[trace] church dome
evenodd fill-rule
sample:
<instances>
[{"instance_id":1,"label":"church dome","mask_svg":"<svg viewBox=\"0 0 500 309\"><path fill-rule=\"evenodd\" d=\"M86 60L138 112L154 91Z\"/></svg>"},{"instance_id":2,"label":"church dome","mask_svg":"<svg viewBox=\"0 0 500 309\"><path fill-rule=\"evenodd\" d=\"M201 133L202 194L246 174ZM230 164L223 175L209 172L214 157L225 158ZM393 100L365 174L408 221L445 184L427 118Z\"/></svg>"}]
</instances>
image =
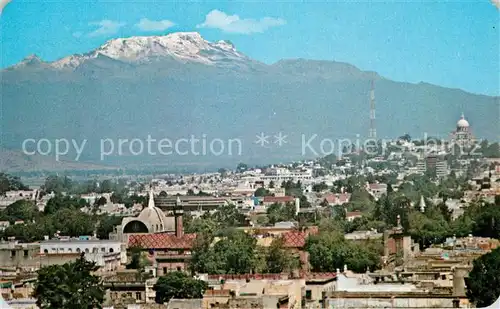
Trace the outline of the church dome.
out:
<instances>
[{"instance_id":1,"label":"church dome","mask_svg":"<svg viewBox=\"0 0 500 309\"><path fill-rule=\"evenodd\" d=\"M468 121L465 118L463 114L462 114L461 118L457 123L457 127L462 128L468 128L470 126Z\"/></svg>"},{"instance_id":2,"label":"church dome","mask_svg":"<svg viewBox=\"0 0 500 309\"><path fill-rule=\"evenodd\" d=\"M174 218L172 217L167 217L161 209L157 208L154 204L153 194L154 193L150 192L148 206L144 208L141 212L138 217L139 220L145 223L149 226L150 232L158 232L171 231L175 227Z\"/></svg>"}]
</instances>

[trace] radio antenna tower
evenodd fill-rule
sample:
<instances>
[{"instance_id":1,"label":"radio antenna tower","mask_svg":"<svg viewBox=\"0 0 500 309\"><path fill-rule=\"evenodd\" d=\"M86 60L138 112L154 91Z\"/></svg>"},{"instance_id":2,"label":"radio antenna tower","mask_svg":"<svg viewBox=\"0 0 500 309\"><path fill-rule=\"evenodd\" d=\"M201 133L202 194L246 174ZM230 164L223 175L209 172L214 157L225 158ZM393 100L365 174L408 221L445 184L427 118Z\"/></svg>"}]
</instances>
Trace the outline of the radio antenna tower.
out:
<instances>
[{"instance_id":1,"label":"radio antenna tower","mask_svg":"<svg viewBox=\"0 0 500 309\"><path fill-rule=\"evenodd\" d=\"M370 122L369 137L373 139L376 139L377 137L375 125L375 95L374 82L372 79L371 83L370 98Z\"/></svg>"}]
</instances>

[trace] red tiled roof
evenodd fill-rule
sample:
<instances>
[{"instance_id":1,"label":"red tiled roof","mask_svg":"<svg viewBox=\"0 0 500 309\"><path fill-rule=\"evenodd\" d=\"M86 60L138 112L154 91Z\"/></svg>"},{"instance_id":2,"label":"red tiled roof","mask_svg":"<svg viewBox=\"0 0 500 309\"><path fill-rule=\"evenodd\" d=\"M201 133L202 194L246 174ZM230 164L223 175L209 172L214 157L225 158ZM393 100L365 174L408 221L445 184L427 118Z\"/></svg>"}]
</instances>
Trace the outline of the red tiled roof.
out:
<instances>
[{"instance_id":1,"label":"red tiled roof","mask_svg":"<svg viewBox=\"0 0 500 309\"><path fill-rule=\"evenodd\" d=\"M349 193L346 193L342 194L329 194L325 196L325 199L329 204L346 203L348 202L350 198L350 194Z\"/></svg>"},{"instance_id":2,"label":"red tiled roof","mask_svg":"<svg viewBox=\"0 0 500 309\"><path fill-rule=\"evenodd\" d=\"M306 239L310 234L314 234L313 235L318 233L318 227L309 227L306 231L293 231L287 232L282 234L283 244L284 248L303 248L305 245Z\"/></svg>"},{"instance_id":3,"label":"red tiled roof","mask_svg":"<svg viewBox=\"0 0 500 309\"><path fill-rule=\"evenodd\" d=\"M360 217L362 216L362 212L358 211L354 211L352 212L346 212L346 217Z\"/></svg>"},{"instance_id":4,"label":"red tiled roof","mask_svg":"<svg viewBox=\"0 0 500 309\"><path fill-rule=\"evenodd\" d=\"M292 202L294 201L294 197L290 196L277 197L271 196L265 196L263 200L264 203L283 203Z\"/></svg>"},{"instance_id":5,"label":"red tiled roof","mask_svg":"<svg viewBox=\"0 0 500 309\"><path fill-rule=\"evenodd\" d=\"M336 278L337 276L338 275L334 272L317 272L319 273L314 272L310 272L310 273L303 274L306 279L323 279Z\"/></svg>"},{"instance_id":6,"label":"red tiled roof","mask_svg":"<svg viewBox=\"0 0 500 309\"><path fill-rule=\"evenodd\" d=\"M372 183L368 185L371 190L380 190L388 188L386 184L376 183Z\"/></svg>"},{"instance_id":7,"label":"red tiled roof","mask_svg":"<svg viewBox=\"0 0 500 309\"><path fill-rule=\"evenodd\" d=\"M185 234L179 238L174 234L158 233L154 234L138 234L129 236L128 247L138 247L146 249L188 249L192 248L194 241L196 237L196 234Z\"/></svg>"},{"instance_id":8,"label":"red tiled roof","mask_svg":"<svg viewBox=\"0 0 500 309\"><path fill-rule=\"evenodd\" d=\"M233 274L212 274L208 275L209 280L217 280L221 279L226 280L243 280L248 279L257 280L261 280L265 279L270 280L281 280L285 277L291 275L287 273L270 273L262 274L256 273L258 274L243 274L239 275ZM318 273L312 272L300 271L299 276L300 278L311 279L321 279L334 278L338 275L334 272Z\"/></svg>"}]
</instances>

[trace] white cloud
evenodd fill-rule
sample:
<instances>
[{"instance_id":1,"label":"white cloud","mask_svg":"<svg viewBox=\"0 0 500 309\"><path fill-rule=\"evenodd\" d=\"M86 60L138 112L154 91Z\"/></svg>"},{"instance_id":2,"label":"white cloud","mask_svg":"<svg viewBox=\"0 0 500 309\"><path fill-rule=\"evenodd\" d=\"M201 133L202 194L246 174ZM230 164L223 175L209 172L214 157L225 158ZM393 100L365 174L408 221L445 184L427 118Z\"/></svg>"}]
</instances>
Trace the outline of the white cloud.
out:
<instances>
[{"instance_id":1,"label":"white cloud","mask_svg":"<svg viewBox=\"0 0 500 309\"><path fill-rule=\"evenodd\" d=\"M499 10L500 8L500 0L491 0L492 4L495 5Z\"/></svg>"},{"instance_id":2,"label":"white cloud","mask_svg":"<svg viewBox=\"0 0 500 309\"><path fill-rule=\"evenodd\" d=\"M135 26L141 30L146 31L164 31L174 26L176 24L169 20L160 20L158 21L150 20L146 18L142 18Z\"/></svg>"},{"instance_id":3,"label":"white cloud","mask_svg":"<svg viewBox=\"0 0 500 309\"><path fill-rule=\"evenodd\" d=\"M3 10L9 2L13 1L11 0L0 0L0 16Z\"/></svg>"},{"instance_id":4,"label":"white cloud","mask_svg":"<svg viewBox=\"0 0 500 309\"><path fill-rule=\"evenodd\" d=\"M111 35L115 34L126 24L120 22L108 20L101 20L103 21L89 23L89 25L96 26L98 26L98 28L88 34L89 37L93 37Z\"/></svg>"},{"instance_id":5,"label":"white cloud","mask_svg":"<svg viewBox=\"0 0 500 309\"><path fill-rule=\"evenodd\" d=\"M72 36L76 38L80 38L83 34L83 32L79 31L75 31L77 32L73 32L72 35Z\"/></svg>"},{"instance_id":6,"label":"white cloud","mask_svg":"<svg viewBox=\"0 0 500 309\"><path fill-rule=\"evenodd\" d=\"M228 15L225 13L218 10L213 10L205 16L205 21L201 24L197 25L197 28L212 28L219 29L226 32L233 33L247 34L256 33L261 33L272 27L284 25L286 21L280 18L264 17L258 20L254 19L242 19L237 15Z\"/></svg>"}]
</instances>

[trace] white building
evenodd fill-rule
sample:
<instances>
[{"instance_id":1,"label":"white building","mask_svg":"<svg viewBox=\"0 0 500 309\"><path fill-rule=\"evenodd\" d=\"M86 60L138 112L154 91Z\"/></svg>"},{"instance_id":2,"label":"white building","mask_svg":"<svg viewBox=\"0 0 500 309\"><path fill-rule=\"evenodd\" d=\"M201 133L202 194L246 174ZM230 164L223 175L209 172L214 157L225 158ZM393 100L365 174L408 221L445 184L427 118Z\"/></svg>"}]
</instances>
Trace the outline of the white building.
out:
<instances>
[{"instance_id":1,"label":"white building","mask_svg":"<svg viewBox=\"0 0 500 309\"><path fill-rule=\"evenodd\" d=\"M90 261L94 262L104 271L115 271L121 264L125 264L127 261L126 251L124 247L122 251L122 244L117 240L82 239L53 239L40 242L40 254L43 255L55 255L53 256L70 254L85 253L85 258Z\"/></svg>"}]
</instances>

